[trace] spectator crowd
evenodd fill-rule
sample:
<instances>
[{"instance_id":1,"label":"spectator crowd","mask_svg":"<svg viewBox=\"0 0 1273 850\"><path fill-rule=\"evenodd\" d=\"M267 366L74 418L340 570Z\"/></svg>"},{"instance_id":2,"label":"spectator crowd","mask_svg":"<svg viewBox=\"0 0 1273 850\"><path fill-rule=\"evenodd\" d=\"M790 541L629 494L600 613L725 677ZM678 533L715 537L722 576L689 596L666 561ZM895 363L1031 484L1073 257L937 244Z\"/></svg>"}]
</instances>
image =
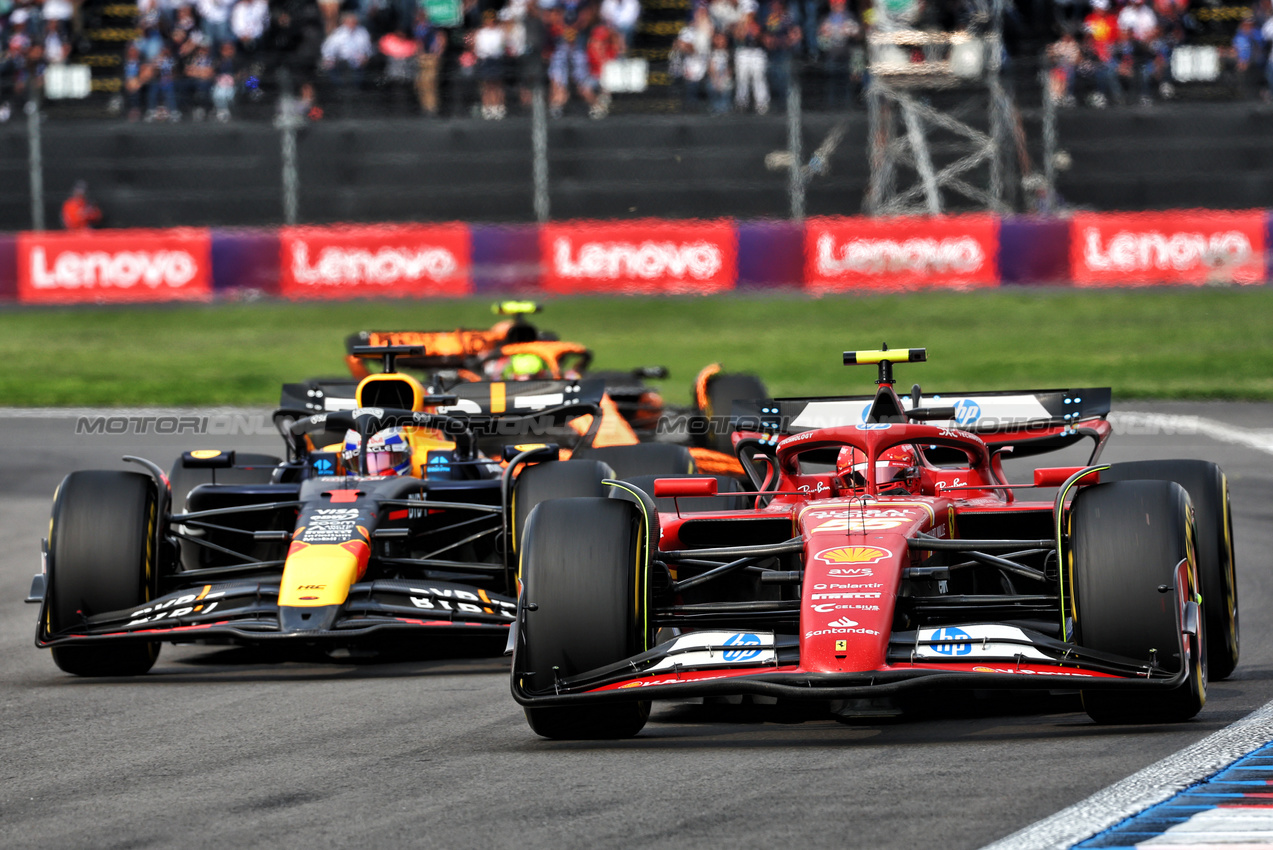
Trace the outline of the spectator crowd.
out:
<instances>
[{"instance_id":1,"label":"spectator crowd","mask_svg":"<svg viewBox=\"0 0 1273 850\"><path fill-rule=\"evenodd\" d=\"M427 115L470 113L492 121L529 107L535 89L544 86L553 116L574 108L600 118L611 109L605 70L609 63L636 55L659 63L662 49L631 50L643 16L642 0L139 0L135 36L122 48L118 109L131 120L230 119L253 103L279 108L307 121L323 117L320 99L350 103L369 87L387 90ZM867 80L866 38L874 19L868 0L688 0L687 18L669 28L668 74L686 110L714 113L784 109L794 78L817 80L813 108L844 108L859 98ZM1047 85L1059 103L1103 106L1173 97L1172 55L1180 46L1199 43L1201 0L1035 0L1008 6L1005 28L1019 25L1023 17L1047 18L1046 51ZM0 121L4 121L41 81L46 68L90 49L81 22L83 0L0 0ZM1267 96L1273 85L1273 0L1259 0L1217 42L1214 29L1207 32L1238 92ZM969 7L968 0L894 0L889 6L912 8L915 27L955 28Z\"/></svg>"},{"instance_id":2,"label":"spectator crowd","mask_svg":"<svg viewBox=\"0 0 1273 850\"><path fill-rule=\"evenodd\" d=\"M1081 102L1097 108L1128 103L1147 105L1173 98L1177 94L1172 65L1174 53L1183 46L1199 45L1202 27L1200 11L1184 0L1078 0L1062 7L1060 38L1047 48L1049 94L1061 105L1071 106ZM1215 51L1215 81L1226 86L1239 96L1260 96L1268 101L1273 85L1273 0L1259 0L1255 6L1245 10L1230 39L1209 32L1205 49Z\"/></svg>"}]
</instances>

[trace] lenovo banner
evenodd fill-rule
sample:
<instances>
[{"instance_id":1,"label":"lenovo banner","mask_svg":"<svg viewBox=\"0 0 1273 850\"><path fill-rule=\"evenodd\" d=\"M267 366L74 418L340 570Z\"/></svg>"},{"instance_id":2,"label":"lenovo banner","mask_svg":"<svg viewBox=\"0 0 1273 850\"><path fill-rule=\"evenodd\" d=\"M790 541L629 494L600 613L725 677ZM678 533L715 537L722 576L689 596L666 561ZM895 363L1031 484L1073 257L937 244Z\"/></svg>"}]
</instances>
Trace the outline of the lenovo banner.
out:
<instances>
[{"instance_id":1,"label":"lenovo banner","mask_svg":"<svg viewBox=\"0 0 1273 850\"><path fill-rule=\"evenodd\" d=\"M1145 213L1076 213L1071 221L1071 275L1075 285L1086 286L1163 284L1256 283L1264 281L1265 214L1261 211L1222 211L1188 210Z\"/></svg>"},{"instance_id":2,"label":"lenovo banner","mask_svg":"<svg viewBox=\"0 0 1273 850\"><path fill-rule=\"evenodd\" d=\"M324 227L283 227L279 232L281 257L279 290L284 297L301 299L387 297L457 297L471 293L471 240L468 226L461 224Z\"/></svg>"},{"instance_id":3,"label":"lenovo banner","mask_svg":"<svg viewBox=\"0 0 1273 850\"><path fill-rule=\"evenodd\" d=\"M734 289L737 278L737 235L732 221L690 221L642 220L626 222L571 222L543 224L539 233L544 288L553 293L678 294L710 294Z\"/></svg>"},{"instance_id":4,"label":"lenovo banner","mask_svg":"<svg viewBox=\"0 0 1273 850\"><path fill-rule=\"evenodd\" d=\"M163 230L116 230L61 232L28 232L17 235L17 288L19 300L27 303L130 302L210 299L212 292L210 252L211 239L209 230L195 228Z\"/></svg>"},{"instance_id":5,"label":"lenovo banner","mask_svg":"<svg viewBox=\"0 0 1273 850\"><path fill-rule=\"evenodd\" d=\"M988 214L950 217L846 218L810 218L805 228L805 270L807 290L818 293L939 287L960 288L998 285L998 219Z\"/></svg>"}]
</instances>

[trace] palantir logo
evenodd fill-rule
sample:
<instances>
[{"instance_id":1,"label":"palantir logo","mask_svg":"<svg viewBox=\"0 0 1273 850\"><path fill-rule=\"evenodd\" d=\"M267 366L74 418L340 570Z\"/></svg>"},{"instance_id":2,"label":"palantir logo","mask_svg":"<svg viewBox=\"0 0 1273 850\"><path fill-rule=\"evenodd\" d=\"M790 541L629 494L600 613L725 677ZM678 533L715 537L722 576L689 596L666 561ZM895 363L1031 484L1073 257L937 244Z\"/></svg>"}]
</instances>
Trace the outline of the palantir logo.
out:
<instances>
[{"instance_id":1,"label":"palantir logo","mask_svg":"<svg viewBox=\"0 0 1273 850\"><path fill-rule=\"evenodd\" d=\"M981 410L979 404L971 399L961 399L954 404L955 414L955 420L957 424L963 427L974 425L979 421L981 414Z\"/></svg>"},{"instance_id":2,"label":"palantir logo","mask_svg":"<svg viewBox=\"0 0 1273 850\"><path fill-rule=\"evenodd\" d=\"M739 662L753 660L761 654L760 648L762 644L760 637L752 633L737 633L730 636L725 642L725 646L732 647L750 647L746 649L732 649L724 651L724 660L728 662Z\"/></svg>"},{"instance_id":3,"label":"palantir logo","mask_svg":"<svg viewBox=\"0 0 1273 850\"><path fill-rule=\"evenodd\" d=\"M952 641L948 643L941 643L930 647L936 652L943 655L960 656L969 655L972 651L972 646L969 634L961 629L952 627L947 627L936 631L933 637L933 641ZM953 642L962 639L966 642Z\"/></svg>"}]
</instances>

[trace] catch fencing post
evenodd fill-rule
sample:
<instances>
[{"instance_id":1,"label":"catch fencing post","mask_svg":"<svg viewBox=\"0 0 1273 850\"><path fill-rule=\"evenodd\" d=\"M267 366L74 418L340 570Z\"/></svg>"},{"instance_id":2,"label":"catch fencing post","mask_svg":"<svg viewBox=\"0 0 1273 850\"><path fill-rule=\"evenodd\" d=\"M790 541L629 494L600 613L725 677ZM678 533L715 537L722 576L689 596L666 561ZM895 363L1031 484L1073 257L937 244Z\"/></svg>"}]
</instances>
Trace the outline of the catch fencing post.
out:
<instances>
[{"instance_id":1,"label":"catch fencing post","mask_svg":"<svg viewBox=\"0 0 1273 850\"><path fill-rule=\"evenodd\" d=\"M285 225L296 225L298 218L298 204L299 182L297 157L296 130L304 121L296 113L295 100L292 95L290 75L285 67L279 71L280 97L280 109L274 125L281 131L281 167L283 214Z\"/></svg>"},{"instance_id":2,"label":"catch fencing post","mask_svg":"<svg viewBox=\"0 0 1273 850\"><path fill-rule=\"evenodd\" d=\"M532 108L533 199L536 221L542 223L548 221L550 214L548 163L547 112L543 85L539 84L534 88Z\"/></svg>"},{"instance_id":3,"label":"catch fencing post","mask_svg":"<svg viewBox=\"0 0 1273 850\"><path fill-rule=\"evenodd\" d=\"M791 218L798 222L805 218L805 180L802 149L802 113L800 76L801 72L801 63L794 60L787 97L787 106L788 151L792 160L789 170L789 187Z\"/></svg>"},{"instance_id":4,"label":"catch fencing post","mask_svg":"<svg viewBox=\"0 0 1273 850\"><path fill-rule=\"evenodd\" d=\"M29 181L31 197L31 210L32 230L37 231L45 230L44 211L44 192L42 170L41 117L38 88L33 85L31 95L24 107L27 117L29 157Z\"/></svg>"}]
</instances>

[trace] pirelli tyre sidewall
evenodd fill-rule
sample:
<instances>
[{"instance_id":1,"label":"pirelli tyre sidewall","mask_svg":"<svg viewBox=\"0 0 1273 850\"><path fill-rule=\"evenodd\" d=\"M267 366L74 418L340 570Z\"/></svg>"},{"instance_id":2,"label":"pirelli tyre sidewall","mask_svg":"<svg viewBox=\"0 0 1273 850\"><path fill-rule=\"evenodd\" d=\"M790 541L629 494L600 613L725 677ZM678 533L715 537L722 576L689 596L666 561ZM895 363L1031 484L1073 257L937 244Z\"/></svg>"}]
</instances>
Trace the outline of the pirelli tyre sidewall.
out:
<instances>
[{"instance_id":1,"label":"pirelli tyre sidewall","mask_svg":"<svg viewBox=\"0 0 1273 850\"><path fill-rule=\"evenodd\" d=\"M146 475L121 471L81 471L70 474L60 485L55 499L50 527L46 627L55 636L82 624L87 616L141 606L155 595L158 584L158 558L155 550L157 525L161 520L155 483ZM64 671L83 676L121 676L142 674L152 667L158 655L159 643L131 641L104 641L98 644L54 646L52 652L55 663Z\"/></svg>"},{"instance_id":2,"label":"pirelli tyre sidewall","mask_svg":"<svg viewBox=\"0 0 1273 850\"><path fill-rule=\"evenodd\" d=\"M1211 462L1191 459L1174 459L1117 463L1101 473L1103 481L1150 479L1175 481L1188 492L1195 511L1197 564L1206 629L1208 676L1214 680L1226 679L1238 664L1240 645L1238 595L1229 489L1226 476L1219 466Z\"/></svg>"},{"instance_id":3,"label":"pirelli tyre sidewall","mask_svg":"<svg viewBox=\"0 0 1273 850\"><path fill-rule=\"evenodd\" d=\"M534 509L527 523L522 556L523 604L513 674L518 691L533 694L553 694L561 680L618 662L648 649L651 644L649 617L650 608L647 554L643 549L644 525L639 505L623 499L578 498L543 502ZM649 716L649 702L587 702L574 706L526 707L527 720L536 733L548 738L605 739L629 737L640 731Z\"/></svg>"},{"instance_id":4,"label":"pirelli tyre sidewall","mask_svg":"<svg viewBox=\"0 0 1273 850\"><path fill-rule=\"evenodd\" d=\"M1069 593L1067 603L1074 626L1074 640L1080 647L1121 656L1157 668L1160 674L1178 674L1182 661L1175 569L1182 560L1190 561L1188 599L1197 598L1192 505L1185 490L1174 482L1150 480L1106 483L1083 489L1075 498L1068 517L1067 581ZM1130 690L1088 689L1082 693L1085 711L1096 721L1118 723L1178 722L1190 719L1201 709L1206 697L1205 615L1203 628L1191 644L1191 667L1187 681L1172 690L1145 688Z\"/></svg>"}]
</instances>

